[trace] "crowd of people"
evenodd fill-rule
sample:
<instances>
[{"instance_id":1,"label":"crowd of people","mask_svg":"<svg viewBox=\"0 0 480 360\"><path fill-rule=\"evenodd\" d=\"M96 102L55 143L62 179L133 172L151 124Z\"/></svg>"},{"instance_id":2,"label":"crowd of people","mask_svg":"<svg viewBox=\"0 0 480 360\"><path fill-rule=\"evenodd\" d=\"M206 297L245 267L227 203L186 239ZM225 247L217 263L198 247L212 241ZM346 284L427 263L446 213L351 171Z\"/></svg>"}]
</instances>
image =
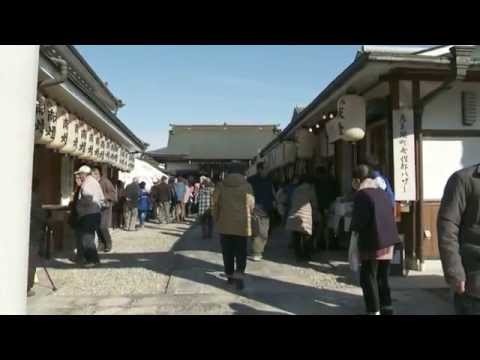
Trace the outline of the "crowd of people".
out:
<instances>
[{"instance_id":1,"label":"crowd of people","mask_svg":"<svg viewBox=\"0 0 480 360\"><path fill-rule=\"evenodd\" d=\"M216 184L202 175L198 181L177 177L156 179L148 192L145 183L136 178L125 187L119 181L115 187L100 169L83 166L74 173L76 188L70 207L70 225L74 230L76 242L76 262L92 268L100 262L98 251L112 252L112 241L109 229L112 225L112 213L116 213L121 227L126 231L136 231L142 228L147 220L164 224L184 222L195 213L201 227L203 239L212 239L214 225L219 236L227 282L243 290L248 254L248 245L251 240L251 261L261 261L272 234L272 228L275 222L291 234L291 244L297 261L309 261L320 242L326 235L328 210L338 195L336 181L324 167L318 167L313 177L303 173L282 184L274 184L262 163L257 165L257 175L247 178L242 163L231 162L222 181ZM395 197L389 181L376 166L362 164L353 169L352 191L353 210L350 228L351 233L350 252L355 248L359 269L358 281L362 289L367 313L373 315L393 315L389 283L390 263L393 257L394 248L400 241L395 218ZM446 279L455 292L455 303L458 314L480 313L478 283L478 229L479 167L475 166L455 173L447 183L438 218L438 229L440 253ZM35 272L35 255L38 251L47 217L38 200L38 181L33 180L32 192L28 294L33 295L32 289ZM95 241L98 237L98 248Z\"/></svg>"}]
</instances>

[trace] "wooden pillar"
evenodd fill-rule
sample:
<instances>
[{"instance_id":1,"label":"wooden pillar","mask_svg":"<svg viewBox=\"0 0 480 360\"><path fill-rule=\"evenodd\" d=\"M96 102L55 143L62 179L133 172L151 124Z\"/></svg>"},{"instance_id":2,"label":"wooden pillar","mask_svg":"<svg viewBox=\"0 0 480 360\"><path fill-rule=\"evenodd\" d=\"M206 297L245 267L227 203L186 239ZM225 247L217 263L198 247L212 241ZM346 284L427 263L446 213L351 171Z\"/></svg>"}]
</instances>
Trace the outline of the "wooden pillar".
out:
<instances>
[{"instance_id":1,"label":"wooden pillar","mask_svg":"<svg viewBox=\"0 0 480 360\"><path fill-rule=\"evenodd\" d=\"M423 161L422 146L423 142L422 125L422 113L423 111L421 103L420 84L420 80L414 80L412 83L412 102L414 110L414 127L415 149L416 171L416 188L417 200L414 207L415 211L415 227L416 241L415 245L416 256L416 260L420 262L420 269L423 262L423 241L424 237L423 232Z\"/></svg>"}]
</instances>

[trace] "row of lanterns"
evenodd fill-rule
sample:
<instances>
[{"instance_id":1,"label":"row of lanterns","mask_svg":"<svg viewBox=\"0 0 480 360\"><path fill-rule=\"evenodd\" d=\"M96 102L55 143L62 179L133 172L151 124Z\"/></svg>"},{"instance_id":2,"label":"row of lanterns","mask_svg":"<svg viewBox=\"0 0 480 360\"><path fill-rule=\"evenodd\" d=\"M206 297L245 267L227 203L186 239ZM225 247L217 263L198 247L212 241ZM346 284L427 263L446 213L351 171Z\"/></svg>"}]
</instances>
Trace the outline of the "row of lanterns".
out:
<instances>
[{"instance_id":1,"label":"row of lanterns","mask_svg":"<svg viewBox=\"0 0 480 360\"><path fill-rule=\"evenodd\" d=\"M322 115L322 120L331 122L334 126L334 129L337 134L334 137L336 141L337 138L350 142L356 142L361 140L365 137L366 117L366 104L364 98L358 95L349 94L347 95L341 96L337 102L337 113L332 112ZM308 132L312 133L320 128L320 124L318 123L313 127L308 128ZM330 124L329 129L333 128Z\"/></svg>"},{"instance_id":2,"label":"row of lanterns","mask_svg":"<svg viewBox=\"0 0 480 360\"><path fill-rule=\"evenodd\" d=\"M361 140L365 136L366 118L366 105L363 97L356 95L349 94L340 97L337 103L337 111L323 114L322 119L326 124L326 130L328 137L328 142L332 143L340 139L349 142L356 142ZM301 160L305 160L313 158L315 152L318 148L319 142L325 142L318 138L319 132L321 126L318 122L315 126L307 128L300 128L295 133L295 143L282 142L270 151L266 156L266 162L269 169L272 170L295 161L296 159ZM324 144L324 148L319 147L323 156L330 148L328 144Z\"/></svg>"},{"instance_id":3,"label":"row of lanterns","mask_svg":"<svg viewBox=\"0 0 480 360\"><path fill-rule=\"evenodd\" d=\"M84 160L102 163L106 163L122 171L129 171L133 170L134 164L134 156L114 141L110 139L97 130L70 113L64 108L60 106L50 99L40 96L37 100L35 127L35 143L44 145L61 153L77 157Z\"/></svg>"}]
</instances>

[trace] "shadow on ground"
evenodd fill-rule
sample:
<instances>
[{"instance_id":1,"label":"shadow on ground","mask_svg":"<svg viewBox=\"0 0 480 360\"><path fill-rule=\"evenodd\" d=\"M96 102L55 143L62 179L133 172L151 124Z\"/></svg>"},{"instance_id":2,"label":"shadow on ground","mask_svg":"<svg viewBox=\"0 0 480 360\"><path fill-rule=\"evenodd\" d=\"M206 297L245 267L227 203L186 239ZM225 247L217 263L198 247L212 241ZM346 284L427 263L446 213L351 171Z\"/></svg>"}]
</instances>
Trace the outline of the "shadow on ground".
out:
<instances>
[{"instance_id":1,"label":"shadow on ground","mask_svg":"<svg viewBox=\"0 0 480 360\"><path fill-rule=\"evenodd\" d=\"M217 263L187 256L193 251L220 252L219 242L217 238L207 240L201 239L199 226L193 226L183 233L170 252L133 253L115 253L101 254L102 263L99 268L127 268L140 267L183 280L220 289L239 296L294 314L344 314L361 313L362 301L360 296L353 294L327 289L322 289L267 277L249 274L246 281L246 288L240 292L226 282L219 274L223 274L223 266ZM276 314L275 312L265 311L259 311L242 304L232 304L232 309L238 313L261 314ZM268 259L275 262L275 253L281 253L283 262L287 257L284 253L289 251L280 243L271 245L273 257ZM49 266L53 268L76 268L79 266L59 261L51 261ZM162 232L161 226L155 228ZM306 267L313 267L306 263ZM330 271L335 272L335 268Z\"/></svg>"}]
</instances>

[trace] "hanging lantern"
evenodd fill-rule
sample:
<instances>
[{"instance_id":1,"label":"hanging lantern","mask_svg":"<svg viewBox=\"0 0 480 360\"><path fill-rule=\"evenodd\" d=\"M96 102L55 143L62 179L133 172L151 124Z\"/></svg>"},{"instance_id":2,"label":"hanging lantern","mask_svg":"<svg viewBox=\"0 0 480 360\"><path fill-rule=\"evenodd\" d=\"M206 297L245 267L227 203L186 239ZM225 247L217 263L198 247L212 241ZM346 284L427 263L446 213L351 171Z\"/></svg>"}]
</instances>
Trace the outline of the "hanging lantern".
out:
<instances>
[{"instance_id":1,"label":"hanging lantern","mask_svg":"<svg viewBox=\"0 0 480 360\"><path fill-rule=\"evenodd\" d=\"M78 119L75 115L69 114L68 122L64 122L64 137L62 140L63 146L59 147L59 152L70 155L73 155L78 143L80 131L80 123ZM65 131L65 125L66 127L66 134Z\"/></svg>"},{"instance_id":2,"label":"hanging lantern","mask_svg":"<svg viewBox=\"0 0 480 360\"><path fill-rule=\"evenodd\" d=\"M79 121L78 140L76 146L75 151L74 149L73 155L79 157L83 154L85 150L87 145L88 131L88 125L84 122L80 120Z\"/></svg>"},{"instance_id":3,"label":"hanging lantern","mask_svg":"<svg viewBox=\"0 0 480 360\"><path fill-rule=\"evenodd\" d=\"M364 138L365 134L366 120L366 105L363 97L356 95L344 95L337 101L338 114L342 127L342 139L349 142L356 142Z\"/></svg>"},{"instance_id":4,"label":"hanging lantern","mask_svg":"<svg viewBox=\"0 0 480 360\"><path fill-rule=\"evenodd\" d=\"M89 150L93 151L93 140L94 132L93 128L86 124L85 125L81 132L81 140L80 149L81 153L78 158L85 160L89 160L89 154L90 154Z\"/></svg>"},{"instance_id":5,"label":"hanging lantern","mask_svg":"<svg viewBox=\"0 0 480 360\"><path fill-rule=\"evenodd\" d=\"M96 162L100 162L100 143L102 136L102 134L98 131L96 131L95 134L94 139L93 154L93 158L92 160Z\"/></svg>"},{"instance_id":6,"label":"hanging lantern","mask_svg":"<svg viewBox=\"0 0 480 360\"><path fill-rule=\"evenodd\" d=\"M68 137L69 113L62 107L57 107L57 117L55 123L53 124L52 135L52 141L46 144L47 148L55 149L59 149L65 145L67 141Z\"/></svg>"},{"instance_id":7,"label":"hanging lantern","mask_svg":"<svg viewBox=\"0 0 480 360\"><path fill-rule=\"evenodd\" d=\"M98 161L102 163L106 162L106 152L105 154L107 139L103 134L100 139L99 153L98 157Z\"/></svg>"},{"instance_id":8,"label":"hanging lantern","mask_svg":"<svg viewBox=\"0 0 480 360\"><path fill-rule=\"evenodd\" d=\"M57 107L56 103L51 100L44 97L40 97L37 102L36 118L35 131L35 144L47 144L53 141L55 137L56 133L57 111Z\"/></svg>"}]
</instances>

